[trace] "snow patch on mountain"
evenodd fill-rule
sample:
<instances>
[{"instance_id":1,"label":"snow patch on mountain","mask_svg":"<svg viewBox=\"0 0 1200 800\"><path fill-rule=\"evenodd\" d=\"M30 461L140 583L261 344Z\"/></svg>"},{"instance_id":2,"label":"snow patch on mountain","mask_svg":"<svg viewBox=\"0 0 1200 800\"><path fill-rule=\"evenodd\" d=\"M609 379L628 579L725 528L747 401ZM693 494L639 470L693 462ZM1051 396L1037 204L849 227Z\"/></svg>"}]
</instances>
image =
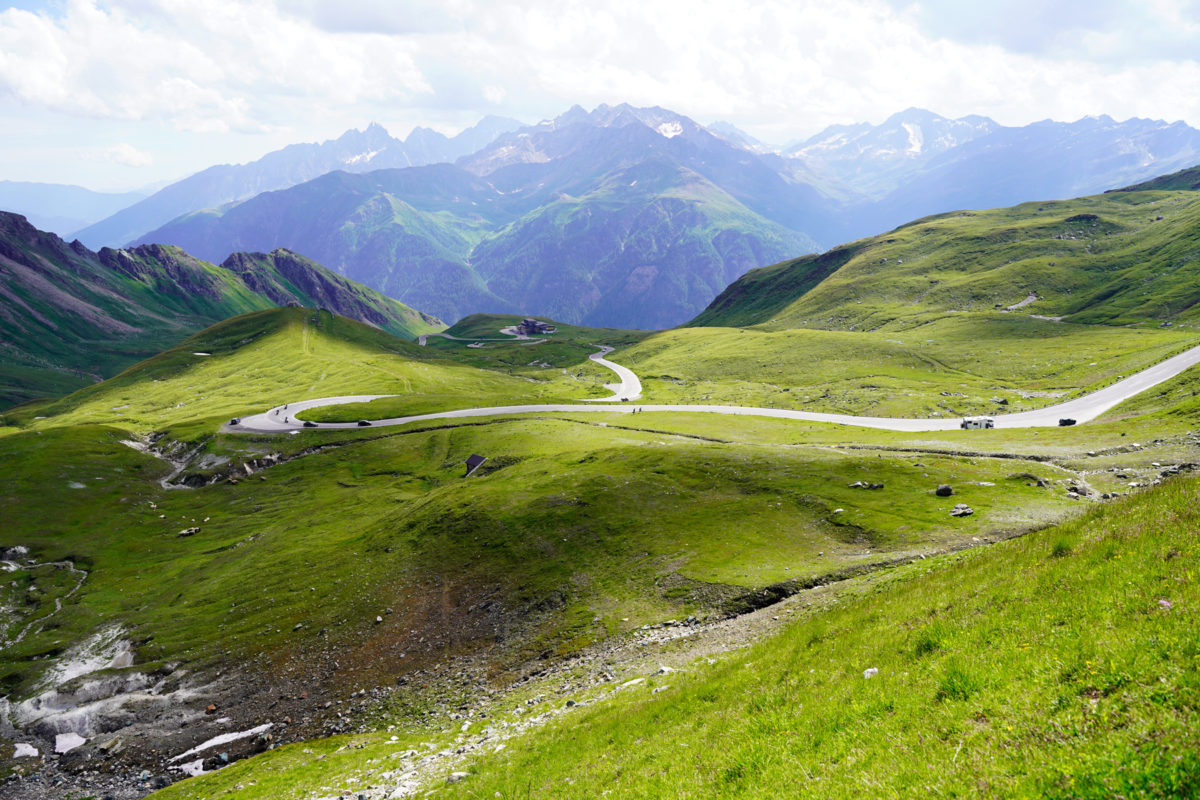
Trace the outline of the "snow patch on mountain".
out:
<instances>
[{"instance_id":1,"label":"snow patch on mountain","mask_svg":"<svg viewBox=\"0 0 1200 800\"><path fill-rule=\"evenodd\" d=\"M679 122L673 121L665 122L656 127L656 131L664 137L670 139L683 133L683 127Z\"/></svg>"},{"instance_id":2,"label":"snow patch on mountain","mask_svg":"<svg viewBox=\"0 0 1200 800\"><path fill-rule=\"evenodd\" d=\"M370 162L376 156L384 150L382 148L377 150L369 151L344 159L344 163L347 165L353 165Z\"/></svg>"},{"instance_id":3,"label":"snow patch on mountain","mask_svg":"<svg viewBox=\"0 0 1200 800\"><path fill-rule=\"evenodd\" d=\"M919 125L906 122L902 125L908 136L908 146L906 152L910 155L918 155L922 152L923 138L923 132Z\"/></svg>"}]
</instances>

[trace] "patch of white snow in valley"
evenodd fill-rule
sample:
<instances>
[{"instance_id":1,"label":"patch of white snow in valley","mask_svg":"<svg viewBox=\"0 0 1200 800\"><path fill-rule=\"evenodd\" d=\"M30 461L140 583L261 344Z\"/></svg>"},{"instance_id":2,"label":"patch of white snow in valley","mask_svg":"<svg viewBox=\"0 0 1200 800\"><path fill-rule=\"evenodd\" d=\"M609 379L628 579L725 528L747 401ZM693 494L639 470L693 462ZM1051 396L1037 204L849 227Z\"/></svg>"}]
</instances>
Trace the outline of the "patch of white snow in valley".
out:
<instances>
[{"instance_id":1,"label":"patch of white snow in valley","mask_svg":"<svg viewBox=\"0 0 1200 800\"><path fill-rule=\"evenodd\" d=\"M16 743L12 758L31 757L36 757L40 754L37 748L29 744L21 742L23 743Z\"/></svg>"},{"instance_id":2,"label":"patch of white snow in valley","mask_svg":"<svg viewBox=\"0 0 1200 800\"><path fill-rule=\"evenodd\" d=\"M64 754L86 743L87 739L73 732L57 734L55 738L55 753Z\"/></svg>"},{"instance_id":3,"label":"patch of white snow in valley","mask_svg":"<svg viewBox=\"0 0 1200 800\"><path fill-rule=\"evenodd\" d=\"M170 762L175 762L213 747L257 735L266 731L273 727L273 723L266 723L248 730L234 733L222 734L206 741L199 745L169 759Z\"/></svg>"},{"instance_id":4,"label":"patch of white snow in valley","mask_svg":"<svg viewBox=\"0 0 1200 800\"><path fill-rule=\"evenodd\" d=\"M132 643L122 638L123 632L119 626L110 626L101 630L83 642L68 649L44 674L40 682L42 688L57 687L77 677L89 674L104 669L126 667L133 663Z\"/></svg>"},{"instance_id":5,"label":"patch of white snow in valley","mask_svg":"<svg viewBox=\"0 0 1200 800\"><path fill-rule=\"evenodd\" d=\"M195 777L206 773L203 767L203 759L196 760L179 765L172 765L168 769L178 770L191 777Z\"/></svg>"},{"instance_id":6,"label":"patch of white snow in valley","mask_svg":"<svg viewBox=\"0 0 1200 800\"><path fill-rule=\"evenodd\" d=\"M683 133L683 126L678 122L671 121L660 124L656 129L658 133L668 139L679 135Z\"/></svg>"}]
</instances>

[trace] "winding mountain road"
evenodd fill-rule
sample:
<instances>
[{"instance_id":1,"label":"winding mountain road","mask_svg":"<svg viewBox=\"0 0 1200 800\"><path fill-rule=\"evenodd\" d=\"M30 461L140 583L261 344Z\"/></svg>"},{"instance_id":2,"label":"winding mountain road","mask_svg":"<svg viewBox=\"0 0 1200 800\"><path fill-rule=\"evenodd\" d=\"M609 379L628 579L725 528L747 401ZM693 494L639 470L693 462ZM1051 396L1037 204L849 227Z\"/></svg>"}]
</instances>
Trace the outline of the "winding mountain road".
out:
<instances>
[{"instance_id":1,"label":"winding mountain road","mask_svg":"<svg viewBox=\"0 0 1200 800\"><path fill-rule=\"evenodd\" d=\"M960 418L901 418L857 416L773 408L719 405L646 405L629 403L641 395L641 382L631 370L604 358L614 348L603 346L591 359L598 364L614 371L621 383L608 385L614 393L612 397L569 404L519 405L471 408L371 421L371 426L389 426L437 420L538 413L633 412L710 413L777 418L908 432L950 430L960 428ZM1094 419L1121 402L1169 379L1200 362L1199 345L1100 390L1066 402L1035 410L993 416L996 428L1055 427L1061 418L1071 418L1082 424ZM221 428L226 432L285 433L306 429L294 414L311 408L368 401L396 395L354 395L300 401L271 409L263 413L241 418L238 424L227 424ZM356 423L320 423L316 430L358 428Z\"/></svg>"}]
</instances>

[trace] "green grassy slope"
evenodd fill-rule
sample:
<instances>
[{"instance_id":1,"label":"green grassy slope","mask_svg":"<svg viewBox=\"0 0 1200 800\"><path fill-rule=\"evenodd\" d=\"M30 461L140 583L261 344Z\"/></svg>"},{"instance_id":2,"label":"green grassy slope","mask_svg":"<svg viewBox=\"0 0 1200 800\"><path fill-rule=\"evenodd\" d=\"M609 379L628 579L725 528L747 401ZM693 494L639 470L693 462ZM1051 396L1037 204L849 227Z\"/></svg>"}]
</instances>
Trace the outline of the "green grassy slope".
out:
<instances>
[{"instance_id":1,"label":"green grassy slope","mask_svg":"<svg viewBox=\"0 0 1200 800\"><path fill-rule=\"evenodd\" d=\"M798 327L850 330L903 329L922 322L931 313L991 311L1017 305L1032 295L1037 298L1012 312L1065 318L1069 322L1122 324L1170 321L1187 324L1197 319L1200 212L1200 196L1190 192L1124 192L1053 203L1030 203L1006 209L950 213L923 219L823 256L849 259L817 286L809 290L806 276L821 268L815 255L751 273L732 286L697 322L709 326L757 324L773 330ZM771 288L793 283L799 288L786 306L779 301L767 303L755 287L766 280Z\"/></svg>"},{"instance_id":2,"label":"green grassy slope","mask_svg":"<svg viewBox=\"0 0 1200 800\"><path fill-rule=\"evenodd\" d=\"M756 586L954 544L968 534L1000 535L1072 509L1063 494L1027 485L1018 461L984 460L974 465L932 455L917 466L909 456L827 452L820 443L804 448L784 429L761 441L660 433L653 414L643 430L628 427L629 417L506 420L410 433L366 430L342 436L212 437L222 419L289 400L351 392L399 392L417 408L513 399L528 392L528 379L457 363L358 323L303 309L278 309L232 319L113 379L61 400L5 414L11 433L2 438L7 536L49 558L74 553L97 569L50 639L33 637L5 663L21 683L37 670L28 655L85 632L101 616L154 630L156 658L212 656L217 645L245 654L273 642L290 653L290 637L254 633L255 610L239 630L219 632L206 597L225 597L307 574L298 558L386 592L398 573L418 581L436 572L469 593L499 581L510 608L569 605L576 612L546 620L538 634L516 638L519 652L542 639L569 648L606 634L616 618L653 618L680 608L707 609ZM242 484L222 482L192 492L164 491L145 477L162 474L161 464L120 444L132 434L163 431L197 451L188 472L211 475L273 452L296 455L317 442L346 441L341 447L288 462ZM273 612L341 619L370 595L347 595L326 580L316 595L275 595ZM139 588L137 604L119 597L158 558L190 577L162 584L198 608L182 618ZM970 484L977 515L956 522L927 490L946 480ZM474 451L493 459L478 480L461 481L461 462ZM204 537L180 541L176 532L208 517ZM667 575L685 588L667 597L653 587ZM868 493L848 486L859 479L886 483L886 489ZM363 550L394 549L396 559L360 559ZM298 540L281 532L304 529L313 541L294 553ZM720 585L713 595L689 590L689 581ZM1028 465L1058 481L1061 469ZM239 559L225 561L227 547L237 546Z\"/></svg>"},{"instance_id":3,"label":"green grassy slope","mask_svg":"<svg viewBox=\"0 0 1200 800\"><path fill-rule=\"evenodd\" d=\"M280 737L320 732L312 705L472 657L500 687L515 675L661 619L716 615L746 608L766 586L780 590L996 540L1078 514L1082 503L1064 491L1071 481L1087 481L1096 493L1125 486L1092 466L1147 471L1151 453L1124 450L1125 436L1194 426L1194 416L1167 416L1184 398L1173 393L1142 409L1162 416L1045 432L870 433L857 450L832 426L661 414L557 415L278 437L216 434L222 419L278 403L330 394L398 392L413 410L512 400L536 391L569 393L594 379L575 374L600 331L565 327L555 345L506 342L475 349L453 341L422 347L353 321L302 308L283 308L232 319L106 382L63 399L6 413L0 444L0 505L6 510L5 542L26 545L41 560L68 558L90 574L57 614L53 605L68 589L57 573L13 572L3 602L18 612L5 621L9 635L32 624L35 631L0 655L0 684L16 698L26 696L53 658L103 624L120 625L137 644L135 670L179 663L200 676L209 668L247 669L278 682L271 695L307 696L305 728L280 730ZM362 768L333 741L310 746L331 756L326 763L273 755L176 790L220 791L251 798L341 781L329 765ZM124 444L135 435L166 431L158 446L192 458L183 475L216 481L187 491L160 487L165 464ZM413 716L382 709L372 727L399 726L423 738L444 736L438 716ZM460 334L487 334L512 318L474 317L455 327ZM559 348L540 385L525 359L550 346ZM255 783L257 765L286 763L298 771ZM490 459L475 477L463 478L463 460L474 452ZM625 332L620 341L631 352L656 341L643 332ZM1172 346L1173 330L1144 332L1159 348ZM922 375L922 367L897 348L895 365ZM970 517L950 517L949 509L962 501L975 509ZM955 485L956 495L940 499L931 491L942 482ZM1113 339L1108 359L1133 358ZM856 618L844 624L862 632L862 648L870 625ZM537 793L558 778L537 770ZM499 765L494 790L513 791ZM541 770L564 762L551 751ZM852 487L858 481L883 484L873 490ZM115 763L96 750L97 765Z\"/></svg>"},{"instance_id":4,"label":"green grassy slope","mask_svg":"<svg viewBox=\"0 0 1200 800\"><path fill-rule=\"evenodd\" d=\"M642 377L646 402L720 402L891 416L948 416L1009 411L1040 406L1096 388L1194 344L1200 288L1200 196L1193 192L1129 191L1054 203L1032 203L1006 209L945 214L916 221L886 234L750 272L733 283L686 327L651 335L622 355Z\"/></svg>"},{"instance_id":5,"label":"green grassy slope","mask_svg":"<svg viewBox=\"0 0 1200 800\"><path fill-rule=\"evenodd\" d=\"M1200 790L1198 706L1200 699L1196 572L1200 559L1191 532L1198 523L1195 480L1187 480L1024 539L897 573L892 582L789 627L769 642L714 666L650 681L647 688L581 713L473 765L471 777L445 791L446 796L673 797L879 796L1188 797ZM879 672L864 680L867 667Z\"/></svg>"},{"instance_id":6,"label":"green grassy slope","mask_svg":"<svg viewBox=\"0 0 1200 800\"><path fill-rule=\"evenodd\" d=\"M301 399L349 394L396 394L422 410L456 407L465 396L495 403L519 401L553 385L549 379L539 384L500 372L477 369L440 358L437 353L357 321L306 308L278 308L234 318L202 331L181 344L102 383L78 391L62 399L11 409L3 418L36 429L83 424L113 424L143 432L181 426L208 433L225 419Z\"/></svg>"},{"instance_id":7,"label":"green grassy slope","mask_svg":"<svg viewBox=\"0 0 1200 800\"><path fill-rule=\"evenodd\" d=\"M1167 191L1178 190L1195 191L1200 190L1200 165L1155 178L1117 191L1129 192L1134 191Z\"/></svg>"},{"instance_id":8,"label":"green grassy slope","mask_svg":"<svg viewBox=\"0 0 1200 800\"><path fill-rule=\"evenodd\" d=\"M1195 333L1179 328L1123 328L1050 322L1013 314L983 313L929 317L921 324L898 331L860 332L796 328L773 331L768 325L745 328L683 328L657 333L622 351L618 357L641 377L645 402L724 403L884 416L955 416L1012 411L1045 406L1104 385L1196 343Z\"/></svg>"},{"instance_id":9,"label":"green grassy slope","mask_svg":"<svg viewBox=\"0 0 1200 800\"><path fill-rule=\"evenodd\" d=\"M1199 522L1196 479L1189 477L1014 541L903 566L884 576L843 585L832 599L802 594L779 609L799 618L756 647L618 690L608 686L575 696L587 702L546 726L429 777L447 796L556 797L848 797L908 795L978 795L1080 798L1124 796L1190 797L1200 785L1196 732L1199 695L1195 572L1200 560L1191 532ZM389 742L387 733L292 746L163 791L162 798L305 796L339 786L388 785L381 775L401 752L440 741L452 748L451 729L421 731ZM518 708L471 725L504 727L522 718ZM457 786L442 783L451 768L469 773ZM302 757L326 752L328 761Z\"/></svg>"}]
</instances>

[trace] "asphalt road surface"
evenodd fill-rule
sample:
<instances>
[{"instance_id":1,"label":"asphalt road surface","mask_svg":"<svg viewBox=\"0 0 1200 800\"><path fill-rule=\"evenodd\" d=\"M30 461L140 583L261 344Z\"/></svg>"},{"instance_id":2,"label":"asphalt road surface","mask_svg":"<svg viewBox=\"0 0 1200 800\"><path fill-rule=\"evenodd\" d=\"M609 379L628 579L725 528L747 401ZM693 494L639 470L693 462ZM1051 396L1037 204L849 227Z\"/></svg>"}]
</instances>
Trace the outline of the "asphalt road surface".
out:
<instances>
[{"instance_id":1,"label":"asphalt road surface","mask_svg":"<svg viewBox=\"0 0 1200 800\"><path fill-rule=\"evenodd\" d=\"M615 396L601 400L599 406L590 403L523 405L471 408L371 421L371 426L388 426L435 420L537 413L635 412L710 413L778 418L910 432L949 430L960 428L961 418L908 418L868 417L784 409L718 405L654 405L631 402L641 394L641 382L631 370L604 358L613 348L605 347L591 357L595 362L614 371L621 383L610 385ZM1090 394L1056 405L1030 411L993 415L996 428L1054 427L1063 418L1070 418L1081 424L1092 420L1123 401L1173 377L1200 362L1200 345ZM243 417L237 425L224 425L223 430L231 432L286 433L305 429L295 414L315 407L362 402L392 395L357 395L306 400L271 409L264 413ZM320 423L317 429L342 429L358 427L356 423Z\"/></svg>"}]
</instances>

